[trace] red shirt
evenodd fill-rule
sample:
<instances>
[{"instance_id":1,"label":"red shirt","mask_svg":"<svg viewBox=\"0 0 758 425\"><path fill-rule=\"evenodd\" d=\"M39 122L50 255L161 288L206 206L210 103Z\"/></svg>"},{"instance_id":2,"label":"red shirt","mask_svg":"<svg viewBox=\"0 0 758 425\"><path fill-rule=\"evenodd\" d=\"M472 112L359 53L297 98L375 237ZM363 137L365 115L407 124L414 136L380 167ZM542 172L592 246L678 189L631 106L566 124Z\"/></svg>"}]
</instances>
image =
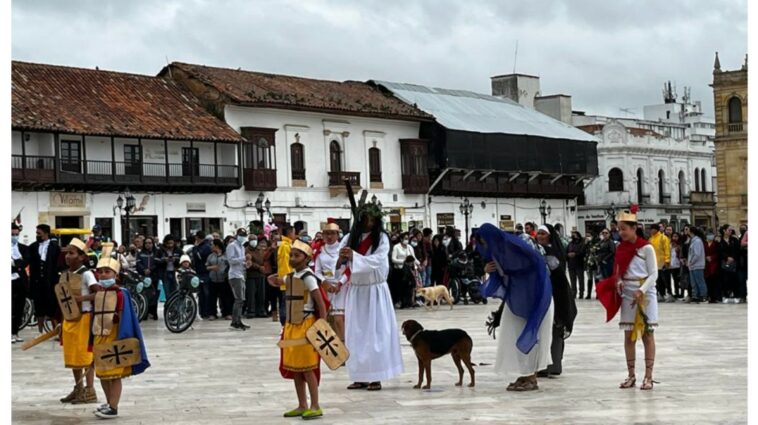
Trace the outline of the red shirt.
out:
<instances>
[{"instance_id":1,"label":"red shirt","mask_svg":"<svg viewBox=\"0 0 758 425\"><path fill-rule=\"evenodd\" d=\"M718 249L718 245L715 241L705 242L705 247L706 265L704 275L707 278L717 273L719 269L720 265Z\"/></svg>"}]
</instances>

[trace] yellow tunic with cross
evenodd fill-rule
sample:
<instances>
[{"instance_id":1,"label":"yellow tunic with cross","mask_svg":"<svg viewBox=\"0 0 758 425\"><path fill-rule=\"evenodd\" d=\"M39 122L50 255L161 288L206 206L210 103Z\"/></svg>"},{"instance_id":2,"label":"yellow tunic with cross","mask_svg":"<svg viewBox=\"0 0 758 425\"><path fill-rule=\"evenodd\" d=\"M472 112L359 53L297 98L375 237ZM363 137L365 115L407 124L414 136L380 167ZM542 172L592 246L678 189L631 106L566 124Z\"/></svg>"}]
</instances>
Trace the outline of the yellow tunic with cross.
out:
<instances>
[{"instance_id":1,"label":"yellow tunic with cross","mask_svg":"<svg viewBox=\"0 0 758 425\"><path fill-rule=\"evenodd\" d=\"M92 305L90 301L82 301L79 307L82 315L76 320L63 320L61 328L61 337L63 349L64 364L66 368L81 369L90 366L93 361L93 353L88 350L90 332ZM71 294L85 296L90 294L89 287L97 283L94 274L82 265L77 271L66 271L60 274L59 284L66 285Z\"/></svg>"},{"instance_id":2,"label":"yellow tunic with cross","mask_svg":"<svg viewBox=\"0 0 758 425\"><path fill-rule=\"evenodd\" d=\"M119 331L119 323L113 323L114 316L117 312L121 317L122 311L117 311L118 303L118 293L120 290L116 285L103 291L98 291L95 297L92 330L94 337L94 345L107 344L116 341ZM95 369L96 375L100 380L110 380L119 379L131 376L131 366L118 367L107 370Z\"/></svg>"},{"instance_id":3,"label":"yellow tunic with cross","mask_svg":"<svg viewBox=\"0 0 758 425\"><path fill-rule=\"evenodd\" d=\"M316 320L315 308L310 292L318 289L318 280L308 268L289 275L285 278L286 284L286 298L287 318L283 332L283 340L302 340L306 338L306 333ZM320 356L314 347L309 342L301 345L289 346L282 348L282 368L287 371L294 372L304 372L317 369L320 363ZM300 307L299 299L302 295L302 315L291 309Z\"/></svg>"}]
</instances>

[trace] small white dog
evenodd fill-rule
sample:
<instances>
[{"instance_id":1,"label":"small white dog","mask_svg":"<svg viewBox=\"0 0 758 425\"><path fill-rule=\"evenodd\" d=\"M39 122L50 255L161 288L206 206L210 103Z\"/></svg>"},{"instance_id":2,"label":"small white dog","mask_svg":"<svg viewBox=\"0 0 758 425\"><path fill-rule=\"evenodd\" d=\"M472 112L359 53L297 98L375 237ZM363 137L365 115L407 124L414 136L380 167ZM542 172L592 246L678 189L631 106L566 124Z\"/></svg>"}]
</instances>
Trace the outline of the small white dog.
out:
<instances>
[{"instance_id":1,"label":"small white dog","mask_svg":"<svg viewBox=\"0 0 758 425\"><path fill-rule=\"evenodd\" d=\"M418 288L416 291L417 296L422 296L425 300L425 308L430 309L434 303L438 309L441 304L441 299L445 299L451 310L453 309L453 301L446 286L440 285L422 288Z\"/></svg>"}]
</instances>

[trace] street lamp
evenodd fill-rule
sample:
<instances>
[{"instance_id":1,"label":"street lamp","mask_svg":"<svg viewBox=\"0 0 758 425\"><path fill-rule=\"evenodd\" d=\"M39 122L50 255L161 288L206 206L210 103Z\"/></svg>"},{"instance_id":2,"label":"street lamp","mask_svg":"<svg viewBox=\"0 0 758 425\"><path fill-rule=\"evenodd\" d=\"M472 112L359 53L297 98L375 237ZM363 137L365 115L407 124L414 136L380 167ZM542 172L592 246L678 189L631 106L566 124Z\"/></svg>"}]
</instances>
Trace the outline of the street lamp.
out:
<instances>
[{"instance_id":1,"label":"street lamp","mask_svg":"<svg viewBox=\"0 0 758 425\"><path fill-rule=\"evenodd\" d=\"M260 192L255 202L255 208L259 214L261 225L265 224L263 218L264 213L270 213L270 208L271 204L270 199L266 198L264 203L264 196L262 192Z\"/></svg>"},{"instance_id":2,"label":"street lamp","mask_svg":"<svg viewBox=\"0 0 758 425\"><path fill-rule=\"evenodd\" d=\"M547 203L544 199L540 202L539 211L542 218L542 224L546 224L547 222L547 217L550 216L552 209L551 205L547 205Z\"/></svg>"},{"instance_id":3,"label":"street lamp","mask_svg":"<svg viewBox=\"0 0 758 425\"><path fill-rule=\"evenodd\" d=\"M465 221L465 235L466 239L465 240L468 244L469 236L469 216L472 212L474 208L474 205L470 203L469 199L465 198L459 206L460 213L464 215Z\"/></svg>"},{"instance_id":4,"label":"street lamp","mask_svg":"<svg viewBox=\"0 0 758 425\"><path fill-rule=\"evenodd\" d=\"M116 207L119 211L119 216L123 212L125 215L125 221L126 231L125 233L122 225L122 237L126 235L125 239L126 244L131 242L131 236L130 215L134 212L136 205L136 200L130 192L128 188L126 188L125 192L119 194L116 200Z\"/></svg>"}]
</instances>

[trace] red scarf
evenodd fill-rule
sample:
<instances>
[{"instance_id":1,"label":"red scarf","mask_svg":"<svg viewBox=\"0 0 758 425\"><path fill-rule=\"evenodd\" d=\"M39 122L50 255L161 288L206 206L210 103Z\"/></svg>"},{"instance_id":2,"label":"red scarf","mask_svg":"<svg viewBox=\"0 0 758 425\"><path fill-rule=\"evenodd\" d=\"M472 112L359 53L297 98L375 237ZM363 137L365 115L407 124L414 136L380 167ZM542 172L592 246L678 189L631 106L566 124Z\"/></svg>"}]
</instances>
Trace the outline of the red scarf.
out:
<instances>
[{"instance_id":1,"label":"red scarf","mask_svg":"<svg viewBox=\"0 0 758 425\"><path fill-rule=\"evenodd\" d=\"M609 277L596 283L596 290L598 299L605 308L607 313L607 321L610 321L617 313L621 305L621 296L617 293L616 284L625 274L632 260L640 249L650 243L645 239L638 237L635 243L621 242L615 250L614 273Z\"/></svg>"},{"instance_id":2,"label":"red scarf","mask_svg":"<svg viewBox=\"0 0 758 425\"><path fill-rule=\"evenodd\" d=\"M359 243L356 251L360 254L365 256L371 248L373 244L373 239L371 235L370 235ZM351 272L350 267L346 267L345 274L349 280L351 276Z\"/></svg>"}]
</instances>

